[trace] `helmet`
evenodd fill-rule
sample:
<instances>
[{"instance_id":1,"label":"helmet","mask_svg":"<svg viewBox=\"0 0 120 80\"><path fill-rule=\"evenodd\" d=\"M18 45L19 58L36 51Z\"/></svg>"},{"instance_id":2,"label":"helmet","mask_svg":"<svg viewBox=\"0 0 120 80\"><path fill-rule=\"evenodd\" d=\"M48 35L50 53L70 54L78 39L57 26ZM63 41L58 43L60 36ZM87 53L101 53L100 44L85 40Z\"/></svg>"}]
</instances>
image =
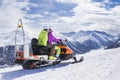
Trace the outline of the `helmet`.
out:
<instances>
[{"instance_id":1,"label":"helmet","mask_svg":"<svg viewBox=\"0 0 120 80\"><path fill-rule=\"evenodd\" d=\"M49 28L47 26L43 26L43 29L46 30Z\"/></svg>"},{"instance_id":2,"label":"helmet","mask_svg":"<svg viewBox=\"0 0 120 80\"><path fill-rule=\"evenodd\" d=\"M49 30L50 32L54 32L53 31L51 27L50 25Z\"/></svg>"}]
</instances>

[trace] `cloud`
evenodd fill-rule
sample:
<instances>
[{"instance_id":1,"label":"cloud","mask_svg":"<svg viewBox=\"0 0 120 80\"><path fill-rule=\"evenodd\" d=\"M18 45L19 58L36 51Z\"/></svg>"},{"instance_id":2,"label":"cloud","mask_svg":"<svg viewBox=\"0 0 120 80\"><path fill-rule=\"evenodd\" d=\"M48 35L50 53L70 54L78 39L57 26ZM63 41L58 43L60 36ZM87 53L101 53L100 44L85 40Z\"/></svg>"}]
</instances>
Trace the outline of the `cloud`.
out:
<instances>
[{"instance_id":1,"label":"cloud","mask_svg":"<svg viewBox=\"0 0 120 80\"><path fill-rule=\"evenodd\" d=\"M106 31L110 33L118 33L120 30L119 25L120 27L120 18L119 13L120 15L120 10L119 2L115 2L110 0L87 0L2 0L0 3L0 26L1 27L0 31L3 32L10 30L15 30L17 26L17 21L20 17L23 20L24 28L30 32L34 32L39 33L40 29L42 29L42 26L47 25L47 26L51 26L55 29L54 30L61 32L65 31L70 31L89 30L101 30ZM114 7L110 7L111 4L112 5L115 4ZM110 4L110 5L106 5L106 4Z\"/></svg>"},{"instance_id":2,"label":"cloud","mask_svg":"<svg viewBox=\"0 0 120 80\"><path fill-rule=\"evenodd\" d=\"M0 7L0 18L1 16L0 20L0 24L1 30L0 28L1 32L3 32L7 31L8 32L12 30L16 29L17 24L17 20L20 18L24 19L25 13L21 11L21 7L22 9L21 4L23 6L28 5L26 3L22 3L22 4L17 2L16 0L4 0L0 3L2 4Z\"/></svg>"},{"instance_id":3,"label":"cloud","mask_svg":"<svg viewBox=\"0 0 120 80\"><path fill-rule=\"evenodd\" d=\"M106 31L110 33L119 33L120 28L118 27L120 26L119 21L120 21L119 18L120 20L119 13L119 6L111 8L110 10L105 9L107 8L101 7L104 3L109 3L109 0L105 0L103 4L103 2L95 2L88 0L83 0L85 1L81 0L82 1L78 0L56 0L59 1L66 3L69 2L67 3L71 2L75 3L79 6L76 7L72 10L75 14L75 16L69 17L63 17L57 18L59 19L55 21L62 22L66 23L66 27L68 24L72 24L68 26L70 27L74 27L75 28L71 30L97 30L95 29L100 30ZM91 24L89 24L86 23L90 23ZM88 24L87 25L86 25L84 24ZM67 30L69 30L68 28ZM65 24L64 25L65 27ZM117 29L119 30L116 30Z\"/></svg>"}]
</instances>

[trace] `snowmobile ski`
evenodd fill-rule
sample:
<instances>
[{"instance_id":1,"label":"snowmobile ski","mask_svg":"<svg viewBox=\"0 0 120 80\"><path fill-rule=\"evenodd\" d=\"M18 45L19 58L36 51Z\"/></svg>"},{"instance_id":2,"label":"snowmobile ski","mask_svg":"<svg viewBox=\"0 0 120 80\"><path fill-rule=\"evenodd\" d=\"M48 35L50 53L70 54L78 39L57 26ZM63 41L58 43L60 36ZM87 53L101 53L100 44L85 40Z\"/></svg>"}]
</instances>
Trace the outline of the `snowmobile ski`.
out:
<instances>
[{"instance_id":1,"label":"snowmobile ski","mask_svg":"<svg viewBox=\"0 0 120 80\"><path fill-rule=\"evenodd\" d=\"M81 57L78 61L75 56L74 59L76 61L72 62L72 64L81 62L85 59L84 58L82 55Z\"/></svg>"},{"instance_id":2,"label":"snowmobile ski","mask_svg":"<svg viewBox=\"0 0 120 80\"><path fill-rule=\"evenodd\" d=\"M40 65L37 66L37 68L41 68L51 66L53 66L58 64L62 61L54 61L52 62L48 62L48 64Z\"/></svg>"}]
</instances>

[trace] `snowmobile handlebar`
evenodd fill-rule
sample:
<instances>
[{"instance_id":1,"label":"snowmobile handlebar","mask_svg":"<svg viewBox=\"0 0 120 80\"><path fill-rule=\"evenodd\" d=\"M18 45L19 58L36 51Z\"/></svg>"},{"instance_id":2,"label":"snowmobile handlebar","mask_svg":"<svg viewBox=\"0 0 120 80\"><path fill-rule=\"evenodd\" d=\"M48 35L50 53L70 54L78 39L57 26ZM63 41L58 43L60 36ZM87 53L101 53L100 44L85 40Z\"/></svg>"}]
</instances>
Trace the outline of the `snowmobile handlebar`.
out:
<instances>
[{"instance_id":1,"label":"snowmobile handlebar","mask_svg":"<svg viewBox=\"0 0 120 80\"><path fill-rule=\"evenodd\" d=\"M59 46L66 46L66 44L67 40L60 40L59 43L58 41L56 45Z\"/></svg>"}]
</instances>

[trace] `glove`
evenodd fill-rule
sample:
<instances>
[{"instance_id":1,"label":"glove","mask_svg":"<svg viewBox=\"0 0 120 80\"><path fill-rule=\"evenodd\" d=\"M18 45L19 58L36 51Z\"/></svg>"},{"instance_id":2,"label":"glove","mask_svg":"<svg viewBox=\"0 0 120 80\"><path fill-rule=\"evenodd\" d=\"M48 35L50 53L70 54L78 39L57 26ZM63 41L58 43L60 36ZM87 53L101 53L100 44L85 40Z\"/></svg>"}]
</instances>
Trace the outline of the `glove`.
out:
<instances>
[{"instance_id":1,"label":"glove","mask_svg":"<svg viewBox=\"0 0 120 80\"><path fill-rule=\"evenodd\" d=\"M59 39L58 38L57 43L59 43L63 40Z\"/></svg>"},{"instance_id":2,"label":"glove","mask_svg":"<svg viewBox=\"0 0 120 80\"><path fill-rule=\"evenodd\" d=\"M63 41L61 40L63 39L59 39L59 42Z\"/></svg>"}]
</instances>

